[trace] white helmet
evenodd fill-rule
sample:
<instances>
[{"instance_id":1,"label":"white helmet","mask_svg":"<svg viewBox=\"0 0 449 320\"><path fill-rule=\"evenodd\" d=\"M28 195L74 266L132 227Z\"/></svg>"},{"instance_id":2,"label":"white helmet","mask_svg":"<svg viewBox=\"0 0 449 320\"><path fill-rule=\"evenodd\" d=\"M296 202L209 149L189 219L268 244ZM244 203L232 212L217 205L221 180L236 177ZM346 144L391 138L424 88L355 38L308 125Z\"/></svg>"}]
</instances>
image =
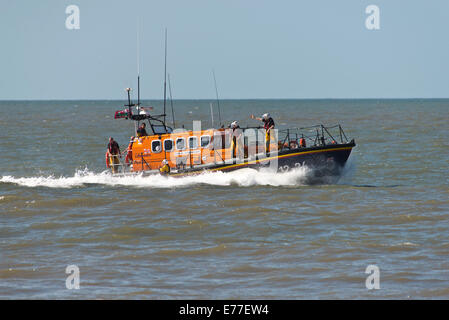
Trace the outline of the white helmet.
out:
<instances>
[{"instance_id":1,"label":"white helmet","mask_svg":"<svg viewBox=\"0 0 449 320\"><path fill-rule=\"evenodd\" d=\"M270 114L268 113L266 113L262 115L262 119L267 120L269 117L270 119Z\"/></svg>"},{"instance_id":2,"label":"white helmet","mask_svg":"<svg viewBox=\"0 0 449 320\"><path fill-rule=\"evenodd\" d=\"M168 160L166 159L165 158L162 162L163 165L167 165L168 164Z\"/></svg>"},{"instance_id":3,"label":"white helmet","mask_svg":"<svg viewBox=\"0 0 449 320\"><path fill-rule=\"evenodd\" d=\"M238 121L234 121L232 122L230 127L233 129L237 127L238 125Z\"/></svg>"}]
</instances>

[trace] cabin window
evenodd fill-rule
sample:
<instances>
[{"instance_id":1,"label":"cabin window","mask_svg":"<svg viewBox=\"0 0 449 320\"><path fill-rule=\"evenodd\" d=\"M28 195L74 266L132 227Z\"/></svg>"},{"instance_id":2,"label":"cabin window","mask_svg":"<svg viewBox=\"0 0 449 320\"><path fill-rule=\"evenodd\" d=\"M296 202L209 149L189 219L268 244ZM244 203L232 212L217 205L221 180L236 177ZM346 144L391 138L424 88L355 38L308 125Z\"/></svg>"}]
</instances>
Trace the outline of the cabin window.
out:
<instances>
[{"instance_id":1,"label":"cabin window","mask_svg":"<svg viewBox=\"0 0 449 320\"><path fill-rule=\"evenodd\" d=\"M172 151L173 149L173 140L171 139L168 139L164 140L164 150L168 152Z\"/></svg>"},{"instance_id":2,"label":"cabin window","mask_svg":"<svg viewBox=\"0 0 449 320\"><path fill-rule=\"evenodd\" d=\"M189 137L189 147L190 149L194 149L198 148L198 138L193 136L191 137Z\"/></svg>"},{"instance_id":3,"label":"cabin window","mask_svg":"<svg viewBox=\"0 0 449 320\"><path fill-rule=\"evenodd\" d=\"M177 138L176 143L176 148L177 150L181 150L185 149L186 145L185 138Z\"/></svg>"},{"instance_id":4,"label":"cabin window","mask_svg":"<svg viewBox=\"0 0 449 320\"><path fill-rule=\"evenodd\" d=\"M210 142L210 136L201 136L201 147L203 148L207 148L209 146Z\"/></svg>"},{"instance_id":5,"label":"cabin window","mask_svg":"<svg viewBox=\"0 0 449 320\"><path fill-rule=\"evenodd\" d=\"M151 147L153 153L158 153L162 151L161 145L161 141L159 140L153 140L151 144L152 149Z\"/></svg>"}]
</instances>

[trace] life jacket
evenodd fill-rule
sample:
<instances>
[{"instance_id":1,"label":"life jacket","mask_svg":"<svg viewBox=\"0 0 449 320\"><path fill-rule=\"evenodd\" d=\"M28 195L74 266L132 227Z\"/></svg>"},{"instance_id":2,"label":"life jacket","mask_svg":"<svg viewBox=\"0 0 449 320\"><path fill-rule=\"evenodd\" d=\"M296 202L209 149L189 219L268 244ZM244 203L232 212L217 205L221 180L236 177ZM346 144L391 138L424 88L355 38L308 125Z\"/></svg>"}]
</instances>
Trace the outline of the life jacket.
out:
<instances>
[{"instance_id":1,"label":"life jacket","mask_svg":"<svg viewBox=\"0 0 449 320\"><path fill-rule=\"evenodd\" d=\"M300 143L300 147L306 148L304 147L306 147L306 140L304 138L300 138L299 143Z\"/></svg>"},{"instance_id":2,"label":"life jacket","mask_svg":"<svg viewBox=\"0 0 449 320\"><path fill-rule=\"evenodd\" d=\"M236 157L237 145L237 137L233 135L231 138L231 146L230 146L232 154L232 158Z\"/></svg>"}]
</instances>

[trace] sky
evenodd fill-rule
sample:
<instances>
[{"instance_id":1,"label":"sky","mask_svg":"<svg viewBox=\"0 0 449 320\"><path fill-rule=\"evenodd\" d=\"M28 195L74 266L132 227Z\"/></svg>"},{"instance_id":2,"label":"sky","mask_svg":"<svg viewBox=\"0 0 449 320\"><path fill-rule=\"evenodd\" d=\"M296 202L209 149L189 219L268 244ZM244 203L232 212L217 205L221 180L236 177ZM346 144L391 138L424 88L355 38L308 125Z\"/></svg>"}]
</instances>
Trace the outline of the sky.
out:
<instances>
[{"instance_id":1,"label":"sky","mask_svg":"<svg viewBox=\"0 0 449 320\"><path fill-rule=\"evenodd\" d=\"M167 69L174 99L215 99L215 90L212 72L215 72L220 99L247 99L404 98L449 98L449 0L340 0L157 0L128 1L100 0L62 0L16 1L0 0L0 100L125 99L125 87L136 88L138 70L141 77L141 98L146 99L162 99L164 76L164 29L168 34ZM379 30L371 30L366 27L366 20L371 16L364 11L370 4L379 7ZM79 9L79 29L68 29L66 7L76 5Z\"/></svg>"}]
</instances>

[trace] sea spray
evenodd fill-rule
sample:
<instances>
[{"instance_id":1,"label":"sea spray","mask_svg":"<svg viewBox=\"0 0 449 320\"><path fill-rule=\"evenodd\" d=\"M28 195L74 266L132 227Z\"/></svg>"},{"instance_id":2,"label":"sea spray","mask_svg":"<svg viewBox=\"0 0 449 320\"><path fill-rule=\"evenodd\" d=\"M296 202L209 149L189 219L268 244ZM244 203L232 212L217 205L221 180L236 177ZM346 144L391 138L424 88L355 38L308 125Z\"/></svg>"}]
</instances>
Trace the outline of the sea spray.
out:
<instances>
[{"instance_id":1,"label":"sea spray","mask_svg":"<svg viewBox=\"0 0 449 320\"><path fill-rule=\"evenodd\" d=\"M98 173L90 171L87 169L76 171L74 175L70 177L61 176L56 178L54 175L47 176L27 177L22 177L4 176L0 178L0 183L10 183L17 184L21 186L32 187L65 188L85 187L91 184L114 186L125 186L145 188L168 188L187 187L201 184L205 185L228 186L234 185L244 187L260 185L279 186L298 186L306 184L308 174L311 170L305 167L301 167L282 173L247 168L225 173L223 172L207 172L191 176L177 177L168 177L157 175L144 176L140 174L136 175L113 175L109 172L105 171Z\"/></svg>"}]
</instances>

